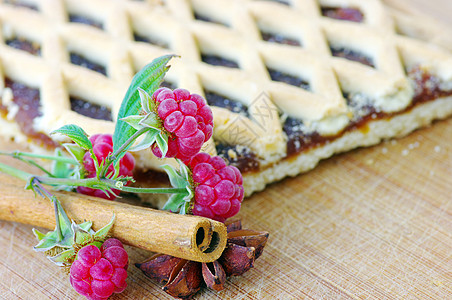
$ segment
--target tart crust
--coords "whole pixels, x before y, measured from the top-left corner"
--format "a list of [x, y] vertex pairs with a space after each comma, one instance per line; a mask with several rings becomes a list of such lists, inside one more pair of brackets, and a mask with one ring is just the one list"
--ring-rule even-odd
[[300, 154], [281, 161], [259, 172], [245, 174], [244, 187], [249, 196], [251, 194], [247, 191], [259, 191], [264, 189], [266, 185], [280, 180], [287, 176], [294, 176], [312, 169], [322, 160], [330, 157], [335, 154], [348, 151], [360, 147], [365, 147], [375, 145], [386, 139], [399, 138], [404, 136], [419, 128], [427, 126], [435, 120], [445, 119], [452, 114], [452, 96], [441, 98], [417, 106], [409, 112], [398, 115], [388, 119], [383, 119], [367, 123], [365, 131], [361, 130], [356, 130], [348, 132], [342, 136], [327, 144], [307, 151]]
[[[38, 1], [28, 0], [36, 9], [4, 3], [0, 4], [1, 38], [4, 42], [0, 46], [0, 76], [40, 90], [40, 116], [31, 120], [36, 131], [47, 134], [65, 124], [72, 123], [82, 126], [89, 134], [113, 132], [115, 122], [90, 118], [71, 110], [71, 96], [104, 107], [115, 117], [132, 75], [155, 57], [170, 53], [181, 55], [181, 59], [174, 59], [166, 79], [168, 83], [204, 95], [210, 90], [227, 101], [239, 103], [240, 111], [214, 106], [214, 136], [204, 146], [205, 151], [215, 155], [221, 144], [245, 150], [253, 157], [252, 168], [243, 171], [246, 195], [264, 188], [266, 184], [310, 170], [321, 160], [334, 154], [359, 147], [377, 144], [383, 139], [398, 137], [452, 114], [452, 98], [443, 96], [409, 108], [416, 94], [416, 86], [407, 74], [410, 69], [419, 68], [439, 81], [443, 91], [452, 93], [452, 35], [445, 34], [446, 29], [429, 18], [410, 11], [401, 1], [389, 0], [293, 0], [287, 5], [277, 1], [225, 0], [183, 0], [154, 1], [56, 0]], [[52, 151], [22, 132], [14, 119], [17, 108], [13, 98], [14, 91], [6, 88], [4, 80], [0, 82], [1, 102], [0, 134], [26, 144], [36, 151]], [[284, 130], [284, 121], [288, 118], [298, 120], [304, 135], [317, 134], [329, 141], [289, 155], [287, 144], [290, 138]], [[366, 130], [348, 127], [360, 113], [350, 105], [354, 101], [360, 107], [369, 107], [386, 117], [366, 120]], [[149, 150], [134, 153], [140, 170], [158, 169], [161, 164], [175, 162], [156, 159]], [[322, 8], [355, 10], [358, 20], [346, 20], [324, 16]], [[31, 53], [12, 47], [7, 40], [20, 38], [40, 47], [39, 52]], [[74, 63], [73, 54], [100, 65], [105, 74]], [[224, 157], [234, 163], [239, 151], [229, 150]], [[62, 137], [54, 136], [55, 141], [63, 141]], [[338, 48], [342, 55], [334, 55]]]

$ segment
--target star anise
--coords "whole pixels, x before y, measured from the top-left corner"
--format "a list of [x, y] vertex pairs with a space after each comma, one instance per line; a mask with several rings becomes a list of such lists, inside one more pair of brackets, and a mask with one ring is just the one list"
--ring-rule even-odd
[[254, 261], [261, 255], [268, 238], [269, 233], [264, 231], [257, 231], [246, 229], [242, 229], [241, 220], [230, 222], [226, 222], [228, 235], [227, 236], [227, 245], [222, 255], [218, 260], [208, 263], [202, 263], [183, 259], [163, 254], [157, 254], [140, 264], [135, 265], [143, 271], [146, 276], [157, 280], [161, 283], [165, 283], [163, 290], [174, 297], [184, 299], [189, 299], [204, 286], [211, 288], [217, 291], [224, 289], [224, 284], [228, 276], [240, 276], [254, 266]]

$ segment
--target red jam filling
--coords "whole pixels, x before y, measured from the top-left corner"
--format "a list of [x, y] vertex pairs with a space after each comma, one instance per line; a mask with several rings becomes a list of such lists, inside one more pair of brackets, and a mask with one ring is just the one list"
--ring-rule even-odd
[[375, 66], [371, 58], [368, 57], [361, 53], [346, 48], [340, 47], [331, 47], [330, 49], [333, 56], [338, 57], [344, 58], [353, 61], [358, 62], [365, 65], [375, 68]]
[[292, 46], [301, 46], [300, 42], [297, 40], [292, 39], [280, 34], [275, 34], [267, 32], [261, 31], [261, 35], [262, 39], [268, 42], [276, 43], [280, 44], [284, 44]]
[[83, 56], [79, 55], [75, 53], [70, 53], [70, 60], [72, 64], [78, 65], [96, 72], [106, 75], [106, 69], [105, 67], [90, 60]]
[[241, 114], [249, 117], [248, 107], [246, 106], [242, 103], [241, 102], [230, 99], [227, 98], [212, 91], [208, 90], [204, 90], [205, 97], [207, 102], [210, 106], [215, 106], [227, 109], [233, 112]]
[[363, 14], [360, 10], [353, 8], [328, 7], [327, 7], [323, 7], [321, 10], [323, 16], [335, 19], [341, 20], [345, 20], [353, 22], [359, 22], [357, 23], [363, 22], [364, 18]]
[[5, 41], [6, 44], [11, 47], [17, 49], [25, 51], [31, 54], [36, 56], [40, 56], [41, 54], [41, 49], [39, 44], [32, 42], [29, 41], [22, 38], [12, 38], [14, 39], [9, 39]]
[[[260, 165], [257, 156], [248, 147], [233, 145], [220, 144], [216, 145], [217, 154], [229, 162], [229, 164], [235, 166], [243, 172], [257, 171]], [[229, 99], [212, 91], [204, 90], [205, 97], [209, 105], [214, 106], [221, 107], [233, 112], [249, 117], [248, 107], [241, 102]]]
[[169, 45], [168, 43], [161, 40], [154, 39], [147, 37], [141, 35], [135, 32], [134, 33], [134, 40], [138, 42], [142, 42], [151, 44], [162, 48], [169, 49]]
[[210, 17], [200, 14], [198, 14], [195, 10], [193, 14], [193, 15], [196, 21], [197, 20], [205, 22], [212, 23], [219, 25], [222, 25], [228, 27], [229, 27], [228, 24], [223, 23], [217, 20], [215, 20]]
[[302, 79], [274, 69], [268, 68], [267, 69], [272, 80], [275, 81], [283, 82], [306, 90], [310, 90], [310, 86], [309, 83]]
[[85, 16], [70, 14], [69, 17], [69, 21], [75, 23], [79, 23], [91, 26], [99, 29], [103, 29], [103, 24], [92, 19], [85, 17]]
[[103, 120], [112, 121], [111, 112], [111, 110], [104, 106], [97, 105], [75, 97], [71, 97], [70, 99], [71, 105], [71, 110], [76, 112], [82, 115], [95, 119]]
[[[42, 115], [39, 110], [40, 104], [40, 94], [39, 89], [33, 89], [21, 83], [15, 82], [6, 77], [5, 82], [5, 87], [10, 88], [13, 94], [13, 102], [18, 105], [19, 109], [15, 116], [15, 120], [19, 126], [22, 132], [35, 142], [49, 149], [53, 148], [57, 146], [46, 134], [36, 131], [33, 126], [33, 120], [37, 117]], [[2, 116], [6, 116], [8, 112], [6, 107], [4, 105], [0, 105], [0, 109], [2, 112]]]
[[273, 0], [273, 2], [275, 2], [285, 5], [289, 6], [289, 2], [286, 0]]
[[177, 87], [174, 83], [164, 80], [161, 84], [160, 86], [162, 87], [166, 87], [172, 90], [176, 89]]
[[234, 61], [226, 59], [222, 57], [214, 55], [208, 55], [202, 54], [201, 56], [201, 60], [206, 63], [212, 65], [217, 66], [221, 66], [231, 68], [239, 68], [238, 64]]
[[4, 0], [4, 3], [10, 4], [14, 6], [19, 7], [27, 8], [33, 10], [38, 11], [38, 7], [32, 4], [23, 2], [24, 1], [16, 0]]
[[242, 172], [250, 172], [259, 170], [260, 165], [256, 155], [248, 147], [242, 146], [236, 146], [238, 145], [231, 146], [223, 144], [216, 145], [217, 154], [227, 160], [229, 164], [234, 166], [238, 168]]

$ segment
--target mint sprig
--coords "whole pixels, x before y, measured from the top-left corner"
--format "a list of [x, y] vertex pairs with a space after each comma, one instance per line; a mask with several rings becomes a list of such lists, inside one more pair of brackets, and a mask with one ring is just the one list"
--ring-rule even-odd
[[[113, 137], [113, 151], [116, 152], [137, 130], [122, 119], [132, 115], [139, 115], [142, 108], [140, 98], [139, 88], [150, 94], [153, 94], [161, 84], [165, 75], [169, 68], [168, 61], [176, 55], [166, 55], [153, 60], [153, 61], [138, 72], [134, 77], [126, 93], [117, 116], [117, 121]], [[116, 157], [114, 162], [115, 164], [122, 157]]]

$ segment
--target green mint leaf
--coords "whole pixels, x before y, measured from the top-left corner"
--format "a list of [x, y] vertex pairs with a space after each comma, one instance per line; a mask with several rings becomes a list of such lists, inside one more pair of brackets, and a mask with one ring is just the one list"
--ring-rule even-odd
[[80, 127], [76, 125], [71, 124], [69, 125], [65, 125], [58, 129], [52, 132], [51, 134], [59, 133], [69, 137], [72, 141], [74, 141], [77, 145], [86, 150], [92, 149], [92, 144], [88, 137], [87, 133]]
[[167, 55], [154, 59], [151, 63], [147, 65], [134, 76], [122, 102], [118, 115], [114, 133], [113, 136], [113, 150], [114, 152], [120, 148], [137, 130], [122, 120], [121, 119], [131, 115], [138, 115], [141, 109], [141, 103], [138, 88], [142, 89], [148, 93], [153, 94], [155, 90], [159, 87], [165, 75], [169, 68], [167, 64], [174, 55]]
[[144, 138], [136, 145], [135, 145], [128, 150], [132, 152], [134, 151], [138, 151], [146, 149], [150, 147], [155, 141], [157, 136], [159, 135], [160, 131], [155, 129], [150, 129], [144, 136]]

